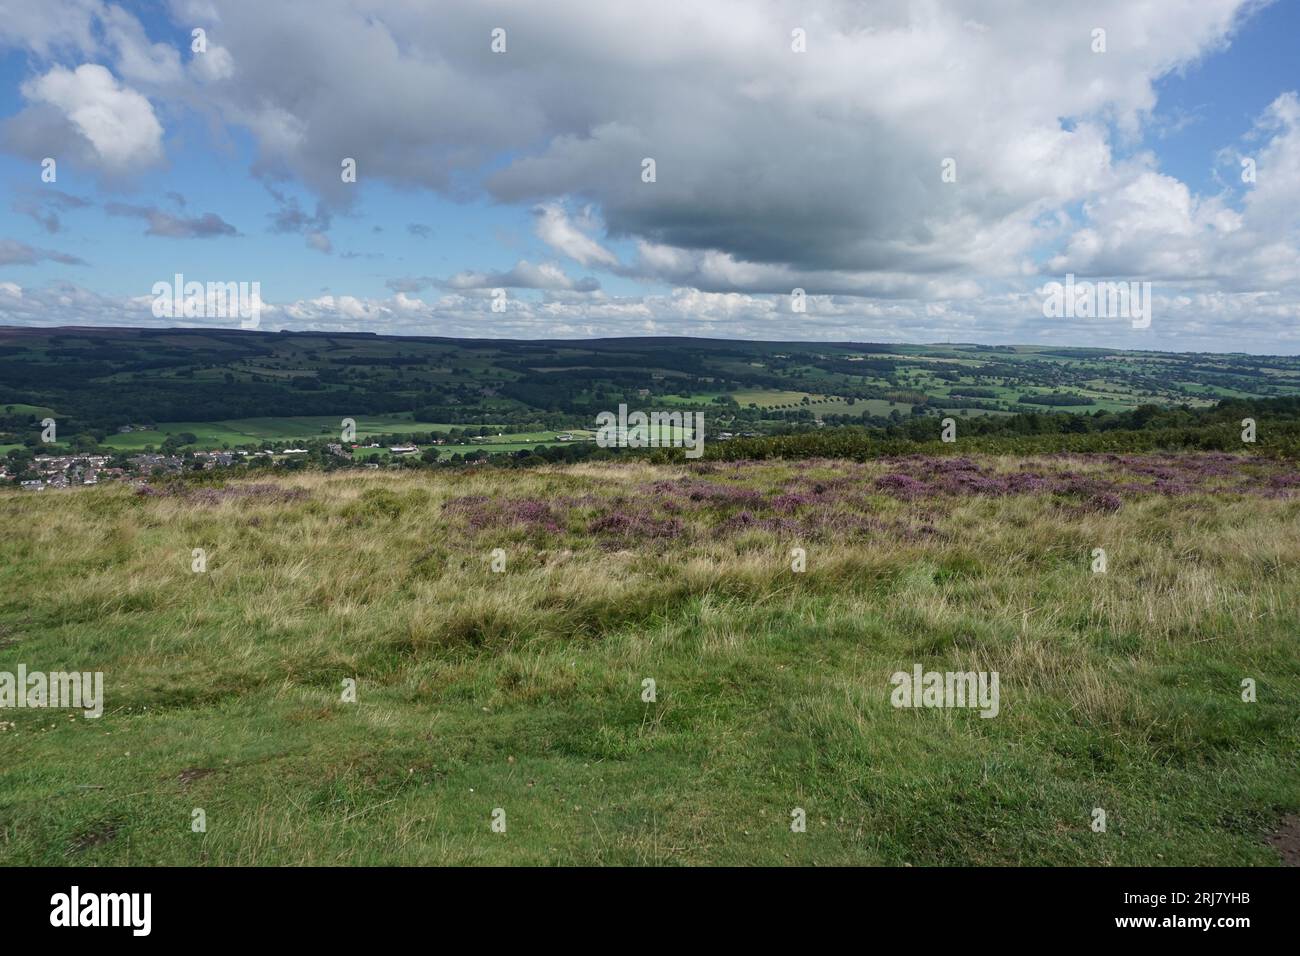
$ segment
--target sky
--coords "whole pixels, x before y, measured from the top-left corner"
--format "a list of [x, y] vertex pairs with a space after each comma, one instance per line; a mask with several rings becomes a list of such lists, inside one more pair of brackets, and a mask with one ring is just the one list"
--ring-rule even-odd
[[[1066, 6], [1033, 0], [658, 0], [651, 4], [603, 1], [190, 0], [110, 3], [97, 0], [0, 0], [0, 325], [239, 326], [230, 316], [156, 317], [155, 286], [174, 280], [258, 284], [258, 328], [531, 339], [679, 335], [771, 340], [1074, 345], [1140, 349], [1300, 354], [1300, 0], [1103, 0]], [[1124, 282], [1150, 289], [1146, 316], [1049, 314], [1050, 283]]]

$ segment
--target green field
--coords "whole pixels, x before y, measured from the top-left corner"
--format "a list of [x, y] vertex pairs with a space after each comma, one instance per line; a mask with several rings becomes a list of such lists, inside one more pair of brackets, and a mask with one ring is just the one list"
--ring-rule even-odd
[[42, 418], [56, 414], [54, 409], [46, 407], [21, 403], [4, 403], [0, 408], [5, 414], [22, 415], [32, 415], [38, 418]]
[[[859, 399], [852, 403], [845, 400], [817, 393], [777, 390], [739, 390], [734, 392], [704, 392], [694, 393], [688, 398], [676, 395], [664, 396], [663, 403], [669, 407], [678, 405], [709, 406], [718, 396], [727, 395], [745, 409], [752, 405], [759, 409], [770, 410], [780, 408], [803, 408], [815, 415], [831, 414], [860, 416], [865, 413], [887, 417], [895, 409], [905, 414], [911, 410], [911, 404], [878, 399]], [[803, 404], [803, 398], [809, 398], [809, 404]]]
[[[892, 471], [890, 462], [666, 465], [604, 463], [523, 471], [302, 473], [218, 488], [180, 485], [143, 496], [122, 485], [37, 494], [0, 493], [0, 669], [102, 671], [106, 687], [103, 717], [29, 708], [0, 711], [0, 855], [7, 864], [908, 864], [1275, 865], [1280, 857], [1265, 839], [1300, 808], [1300, 663], [1300, 500], [1266, 491], [1300, 479], [1290, 462], [1182, 458], [976, 459]], [[891, 674], [928, 670], [999, 673], [999, 712], [891, 707]], [[976, 469], [985, 483], [1038, 489], [989, 495], [955, 479]], [[1189, 487], [1173, 496], [1150, 475], [1168, 472]], [[192, 572], [192, 549], [207, 550], [206, 571]], [[1104, 574], [1090, 567], [1099, 546], [1110, 556]], [[791, 549], [804, 548], [807, 569], [795, 572]], [[1257, 700], [1242, 700], [1243, 680], [1255, 682]]]
[[[579, 443], [594, 435], [593, 431], [580, 429], [532, 432], [509, 432], [464, 443], [453, 443], [437, 446], [440, 458], [445, 459], [457, 454], [462, 456], [481, 451], [491, 454], [508, 454], [523, 451], [531, 451], [539, 446], [552, 446]], [[376, 455], [386, 459], [393, 457], [386, 448], [358, 448], [353, 451], [354, 458], [361, 459]], [[573, 442], [559, 442], [555, 437], [563, 432], [573, 435]]]

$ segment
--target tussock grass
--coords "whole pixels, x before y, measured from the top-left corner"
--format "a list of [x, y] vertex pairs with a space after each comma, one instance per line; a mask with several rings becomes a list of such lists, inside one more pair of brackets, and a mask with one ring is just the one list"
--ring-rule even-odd
[[[1092, 510], [1061, 494], [892, 498], [872, 483], [896, 464], [827, 462], [687, 467], [638, 461], [519, 472], [297, 474], [240, 493], [135, 495], [127, 486], [0, 496], [0, 670], [103, 670], [107, 713], [98, 721], [49, 710], [0, 711], [15, 726], [0, 731], [0, 862], [56, 864], [802, 863], [1271, 864], [1279, 859], [1262, 838], [1283, 814], [1300, 812], [1300, 604], [1300, 502], [1211, 488], [1175, 497], [1129, 492], [1118, 510]], [[925, 670], [999, 671], [1002, 712], [893, 709], [888, 677], [919, 662]], [[647, 491], [655, 482], [698, 482], [761, 493], [763, 504], [673, 500]], [[780, 523], [737, 519], [796, 485], [809, 497]], [[593, 519], [622, 508], [660, 521], [592, 533]], [[1078, 456], [1058, 466], [1104, 479], [1108, 463]], [[549, 505], [556, 523], [527, 511], [490, 511], [527, 500]], [[790, 522], [814, 512], [834, 517], [804, 535]], [[791, 808], [807, 809], [808, 833], [790, 832]], [[1092, 807], [1107, 809], [1108, 833], [1089, 830]], [[1108, 552], [1107, 574], [1089, 570], [1094, 547]], [[807, 572], [791, 572], [791, 548], [807, 550]], [[339, 699], [343, 678], [357, 679], [357, 703]], [[998, 474], [1040, 463], [989, 459]], [[494, 807], [507, 810], [506, 834], [488, 828]], [[193, 808], [206, 810], [207, 833], [190, 832]], [[190, 571], [193, 548], [207, 551], [207, 573]], [[1258, 702], [1240, 701], [1244, 677], [1257, 681]], [[506, 552], [506, 571], [490, 571], [495, 548]], [[655, 680], [656, 702], [641, 701], [644, 679]]]

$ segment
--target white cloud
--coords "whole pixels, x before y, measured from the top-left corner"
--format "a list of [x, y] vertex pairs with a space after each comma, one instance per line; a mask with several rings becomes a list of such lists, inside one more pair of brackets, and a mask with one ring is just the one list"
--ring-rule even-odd
[[71, 71], [58, 66], [22, 85], [22, 93], [30, 102], [46, 105], [58, 111], [90, 146], [102, 167], [110, 172], [134, 172], [158, 162], [162, 157], [162, 128], [148, 99], [136, 91], [117, 82], [108, 69], [98, 64], [83, 64]]
[[[1293, 91], [1279, 96], [1256, 123], [1255, 182], [1245, 188], [1240, 212], [1229, 204], [1230, 193], [1198, 197], [1181, 181], [1154, 170], [1154, 158], [1147, 156], [1115, 172], [1112, 184], [1085, 204], [1085, 222], [1071, 235], [1063, 251], [1048, 263], [1054, 271], [1096, 275], [1136, 276], [1155, 281], [1201, 281], [1240, 290], [1255, 288], [1273, 289], [1300, 283], [1300, 114], [1300, 99]], [[1235, 151], [1230, 151], [1233, 175], [1240, 173]]]
[[[843, 296], [810, 296], [806, 313], [792, 313], [788, 296], [710, 293], [686, 287], [655, 295], [629, 296], [564, 291], [509, 296], [505, 313], [494, 312], [490, 289], [449, 291], [428, 301], [399, 292], [385, 299], [336, 294], [262, 304], [262, 331], [286, 329], [507, 338], [581, 337], [662, 334], [776, 341], [878, 341], [911, 342], [968, 341], [1170, 350], [1222, 351], [1228, 341], [1232, 350], [1269, 354], [1300, 354], [1300, 294], [1202, 291], [1189, 286], [1156, 290], [1151, 328], [1134, 329], [1127, 319], [1046, 320], [1042, 315], [1042, 295], [1021, 292], [988, 294], [949, 303], [918, 299], [875, 300]], [[151, 296], [112, 297], [65, 282], [38, 287], [0, 286], [0, 325], [53, 325], [59, 325], [238, 328], [238, 319], [158, 320], [151, 315]]]
[[94, 20], [104, 8], [100, 0], [60, 0], [56, 2], [26, 2], [14, 0], [0, 7], [0, 46], [26, 47], [42, 57], [47, 57], [60, 50], [68, 50], [83, 54], [95, 51]]
[[558, 203], [544, 203], [535, 208], [537, 234], [547, 245], [584, 266], [589, 267], [595, 265], [614, 266], [618, 264], [617, 256], [611, 251], [603, 247], [578, 227], [569, 217], [562, 205]]
[[109, 5], [103, 9], [100, 18], [107, 41], [116, 52], [117, 72], [128, 81], [144, 85], [165, 86], [177, 83], [181, 78], [180, 56], [176, 47], [165, 43], [151, 43], [139, 21], [120, 7]]
[[507, 272], [477, 272], [467, 271], [456, 274], [441, 284], [447, 289], [460, 290], [503, 288], [521, 288], [589, 292], [598, 289], [600, 284], [590, 277], [580, 280], [571, 279], [558, 265], [550, 263], [536, 265], [522, 259]]
[[206, 52], [196, 55], [191, 62], [191, 68], [198, 79], [203, 83], [214, 83], [231, 78], [235, 72], [235, 66], [233, 58], [229, 51], [223, 47], [210, 44]]

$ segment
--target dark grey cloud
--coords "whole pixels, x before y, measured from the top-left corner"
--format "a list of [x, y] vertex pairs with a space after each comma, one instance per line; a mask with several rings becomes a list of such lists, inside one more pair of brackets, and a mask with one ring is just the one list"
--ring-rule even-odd
[[72, 167], [92, 167], [95, 161], [95, 150], [60, 110], [46, 104], [35, 104], [0, 122], [0, 148], [35, 163], [49, 157]]
[[104, 205], [105, 211], [112, 216], [139, 218], [148, 222], [147, 235], [176, 239], [197, 239], [239, 235], [238, 230], [215, 213], [206, 213], [197, 217], [178, 217], [156, 207], [111, 202]]
[[322, 203], [318, 203], [314, 214], [309, 214], [304, 211], [295, 197], [282, 197], [277, 194], [277, 199], [281, 204], [275, 212], [268, 214], [272, 221], [271, 231], [279, 233], [305, 233], [328, 230], [332, 217], [329, 211]]
[[303, 235], [309, 247], [328, 254], [333, 251], [332, 243], [327, 234], [332, 222], [333, 215], [327, 203], [323, 200], [317, 201], [314, 214], [309, 214], [303, 210], [297, 197], [285, 194], [267, 183], [266, 188], [277, 204], [277, 209], [268, 215], [271, 221], [270, 231], [277, 233], [294, 233]]
[[12, 206], [14, 211], [31, 218], [51, 234], [59, 232], [63, 227], [60, 215], [70, 210], [81, 209], [93, 205], [89, 200], [64, 192], [52, 186], [29, 189], [14, 200]]

